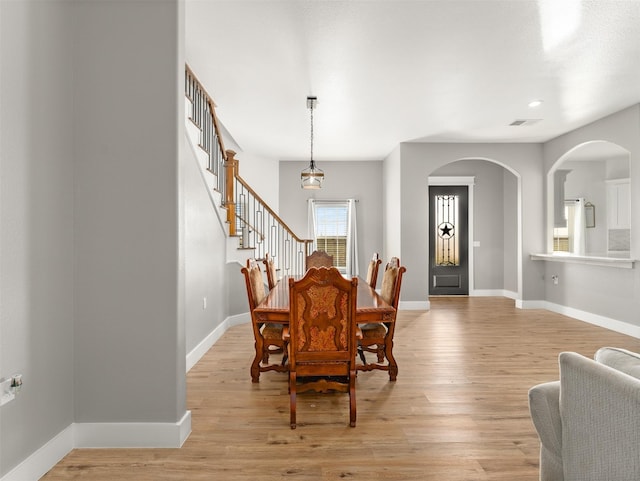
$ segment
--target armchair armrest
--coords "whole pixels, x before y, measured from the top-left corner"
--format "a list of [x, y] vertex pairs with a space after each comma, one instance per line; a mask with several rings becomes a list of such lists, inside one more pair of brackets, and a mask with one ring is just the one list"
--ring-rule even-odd
[[529, 404], [532, 421], [537, 431], [541, 441], [548, 449], [560, 457], [562, 445], [562, 422], [560, 414], [560, 381], [553, 381], [535, 386], [529, 390]]
[[529, 390], [529, 406], [532, 420], [541, 442], [540, 459], [540, 481], [563, 481], [562, 448], [562, 421], [560, 411], [560, 380], [537, 385]]

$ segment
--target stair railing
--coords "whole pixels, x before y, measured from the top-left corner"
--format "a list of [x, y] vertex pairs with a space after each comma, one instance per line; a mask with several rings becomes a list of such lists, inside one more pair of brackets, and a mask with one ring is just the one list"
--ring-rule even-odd
[[239, 248], [255, 250], [252, 257], [262, 260], [267, 252], [272, 257], [281, 276], [304, 274], [306, 257], [310, 253], [314, 241], [297, 237], [282, 220], [239, 175], [239, 164], [234, 151], [225, 149], [215, 110], [215, 104], [189, 67], [185, 67], [185, 94], [193, 106], [190, 119], [200, 130], [199, 146], [207, 155], [207, 163], [206, 170], [216, 177], [214, 189], [221, 194], [222, 206], [226, 208], [229, 235], [239, 237]]
[[[206, 169], [218, 179], [214, 189], [224, 193], [226, 181], [226, 171], [225, 166], [226, 160], [224, 144], [221, 136], [215, 109], [215, 104], [207, 92], [202, 86], [189, 67], [185, 65], [185, 95], [191, 102], [193, 106], [190, 117], [191, 121], [199, 128], [200, 132], [199, 146], [206, 154], [208, 159]], [[223, 195], [223, 203], [225, 198]]]

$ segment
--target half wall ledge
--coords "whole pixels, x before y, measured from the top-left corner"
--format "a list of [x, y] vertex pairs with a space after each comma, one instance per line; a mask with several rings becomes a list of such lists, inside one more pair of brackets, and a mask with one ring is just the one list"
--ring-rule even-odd
[[582, 264], [618, 268], [634, 268], [635, 259], [600, 256], [584, 256], [569, 254], [538, 253], [530, 255], [531, 260]]

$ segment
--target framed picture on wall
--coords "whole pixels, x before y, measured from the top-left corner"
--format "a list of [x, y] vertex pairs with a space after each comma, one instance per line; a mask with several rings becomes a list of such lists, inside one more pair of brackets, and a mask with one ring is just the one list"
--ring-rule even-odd
[[592, 203], [588, 202], [585, 205], [585, 218], [586, 228], [594, 228], [595, 226], [595, 207]]

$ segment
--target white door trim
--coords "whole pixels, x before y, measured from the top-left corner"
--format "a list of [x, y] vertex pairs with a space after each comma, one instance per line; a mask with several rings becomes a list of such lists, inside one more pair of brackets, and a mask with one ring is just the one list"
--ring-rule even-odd
[[[436, 186], [440, 185], [447, 186], [467, 186], [468, 188], [468, 250], [468, 282], [469, 296], [474, 290], [474, 246], [473, 242], [474, 236], [473, 228], [474, 224], [474, 211], [473, 207], [474, 203], [473, 188], [475, 184], [475, 176], [429, 176], [427, 190], [429, 186]], [[427, 235], [429, 243], [432, 240]]]

